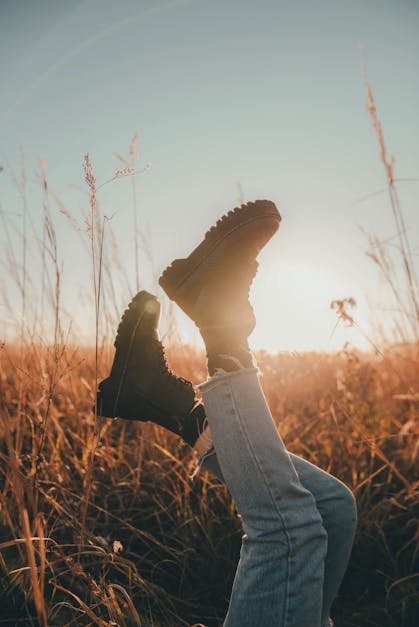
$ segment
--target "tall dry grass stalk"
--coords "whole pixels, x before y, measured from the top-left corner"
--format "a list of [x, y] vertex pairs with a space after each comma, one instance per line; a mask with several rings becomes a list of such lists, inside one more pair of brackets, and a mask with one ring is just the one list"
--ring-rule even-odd
[[370, 249], [369, 256], [380, 269], [406, 322], [408, 329], [407, 334], [404, 324], [396, 323], [396, 328], [403, 341], [415, 340], [419, 342], [419, 291], [418, 272], [410, 244], [406, 222], [398, 194], [394, 170], [395, 164], [395, 156], [389, 156], [381, 123], [378, 116], [371, 84], [367, 76], [365, 66], [362, 64], [362, 69], [366, 88], [367, 102], [367, 109], [377, 140], [381, 162], [384, 167], [390, 204], [396, 230], [397, 246], [404, 278], [404, 282], [400, 284], [400, 279], [397, 272], [397, 268], [392, 262], [389, 253], [388, 246], [372, 234], [369, 238]]
[[[99, 211], [96, 194], [96, 179], [93, 173], [91, 162], [88, 154], [85, 154], [83, 166], [85, 177], [89, 190], [89, 203], [90, 209], [89, 218], [86, 223], [88, 236], [90, 240], [93, 286], [93, 293], [95, 313], [95, 360], [93, 390], [97, 389], [98, 383], [99, 361], [99, 329], [103, 260], [105, 225], [104, 218], [102, 222]], [[95, 428], [91, 442], [88, 466], [84, 485], [85, 493], [82, 511], [81, 544], [85, 542], [85, 526], [92, 486], [92, 480], [95, 454], [100, 441], [102, 420], [97, 411], [97, 404], [95, 399], [94, 406], [94, 412]]]
[[114, 153], [117, 159], [123, 163], [124, 169], [115, 171], [114, 178], [118, 178], [122, 176], [130, 176], [132, 197], [132, 214], [133, 236], [134, 264], [134, 278], [135, 276], [134, 288], [137, 293], [140, 289], [140, 266], [139, 253], [140, 247], [139, 243], [141, 235], [139, 228], [137, 200], [137, 185], [135, 176], [138, 159], [137, 150], [138, 142], [140, 135], [138, 129], [134, 134], [131, 140], [128, 152], [128, 157], [126, 158], [119, 153]]

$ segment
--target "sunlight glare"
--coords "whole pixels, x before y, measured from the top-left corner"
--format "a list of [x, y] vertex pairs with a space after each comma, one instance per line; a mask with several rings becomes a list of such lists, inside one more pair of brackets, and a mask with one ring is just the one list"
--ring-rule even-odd
[[261, 265], [257, 278], [252, 289], [251, 295], [257, 318], [257, 326], [251, 338], [252, 348], [263, 347], [273, 351], [284, 350], [294, 351], [309, 350], [331, 350], [343, 344], [346, 339], [359, 343], [350, 335], [354, 335], [354, 329], [344, 329], [340, 323], [334, 333], [337, 319], [336, 315], [330, 308], [331, 300], [346, 296], [344, 289], [333, 275], [307, 263], [276, 262], [271, 259]]

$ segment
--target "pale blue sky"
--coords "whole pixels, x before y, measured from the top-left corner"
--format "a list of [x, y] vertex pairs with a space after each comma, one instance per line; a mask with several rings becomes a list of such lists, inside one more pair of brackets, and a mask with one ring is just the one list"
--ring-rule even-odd
[[[262, 255], [260, 273], [252, 290], [259, 325], [252, 338], [253, 345], [277, 349], [332, 348], [347, 339], [360, 343], [355, 333], [338, 332], [330, 342], [334, 319], [327, 306], [331, 298], [353, 295], [360, 301], [359, 321], [368, 328], [367, 296], [375, 305], [384, 303], [375, 268], [363, 253], [366, 241], [357, 228], [359, 224], [385, 238], [395, 233], [385, 194], [357, 204], [358, 199], [385, 186], [384, 175], [365, 106], [366, 98], [360, 67], [360, 46], [363, 50], [389, 149], [395, 156], [398, 177], [419, 178], [419, 80], [419, 6], [416, 1], [364, 0], [265, 0], [81, 1], [26, 1], [0, 0], [0, 163], [6, 167], [0, 179], [1, 210], [21, 211], [6, 169], [18, 166], [18, 140], [24, 142], [30, 185], [30, 212], [37, 224], [43, 211], [34, 177], [39, 155], [46, 159], [49, 182], [77, 218], [85, 198], [68, 185], [83, 185], [82, 158], [89, 151], [99, 183], [108, 180], [119, 165], [112, 152], [126, 153], [135, 129], [142, 129], [139, 145], [141, 164], [152, 163], [151, 170], [138, 178], [138, 204], [141, 227], [149, 229], [156, 273], [175, 257], [187, 254], [214, 220], [237, 203], [239, 182], [246, 200], [266, 197], [276, 201], [284, 217], [280, 232]], [[64, 260], [63, 290], [66, 309], [87, 335], [89, 328], [79, 293], [88, 285], [88, 261], [63, 217], [55, 212], [60, 251]], [[120, 180], [104, 187], [98, 196], [107, 214], [116, 212], [113, 222], [127, 272], [133, 277], [133, 263], [130, 180]], [[411, 239], [417, 253], [419, 241], [418, 182], [405, 182], [399, 187]], [[150, 268], [142, 254], [143, 288], [154, 289]], [[178, 318], [186, 338], [197, 336], [182, 315]], [[132, 294], [121, 292], [121, 303]]]

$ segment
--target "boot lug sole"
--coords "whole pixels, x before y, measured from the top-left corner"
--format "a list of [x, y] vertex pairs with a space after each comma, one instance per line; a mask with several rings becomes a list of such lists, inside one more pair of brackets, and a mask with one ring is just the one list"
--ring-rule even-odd
[[[184, 308], [182, 301], [187, 299], [186, 294], [194, 289], [194, 283], [201, 283], [213, 269], [213, 264], [208, 259], [219, 250], [219, 255], [221, 259], [226, 256], [225, 245], [223, 252], [219, 249], [226, 243], [228, 247], [227, 255], [231, 256], [229, 244], [237, 233], [258, 223], [264, 222], [267, 232], [270, 225], [270, 233], [259, 248], [255, 247], [254, 254], [254, 259], [262, 247], [269, 240], [279, 227], [281, 217], [274, 204], [269, 201], [257, 201], [253, 203], [249, 203], [234, 210], [231, 214], [223, 217], [225, 221], [216, 226], [213, 232], [209, 232], [203, 242], [198, 245], [187, 258], [174, 260], [170, 266], [165, 269], [159, 280], [160, 285], [170, 298]], [[240, 261], [241, 248], [234, 261]], [[188, 306], [184, 310], [188, 312]]]

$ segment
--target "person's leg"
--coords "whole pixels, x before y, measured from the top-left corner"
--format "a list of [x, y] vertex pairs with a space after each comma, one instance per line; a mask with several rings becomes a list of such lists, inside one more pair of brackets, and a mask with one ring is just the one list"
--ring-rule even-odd
[[[206, 418], [203, 405], [195, 405], [191, 384], [185, 380], [176, 378], [167, 368], [163, 358], [163, 347], [157, 339], [157, 329], [159, 306], [154, 296], [141, 291], [133, 300], [124, 315], [117, 333], [115, 358], [111, 376], [101, 384], [98, 399], [98, 411], [108, 408], [111, 415], [123, 415], [139, 420], [153, 420], [178, 433], [183, 439], [203, 453], [211, 442], [211, 434], [205, 430]], [[291, 455], [303, 486], [314, 495], [329, 538], [329, 549], [326, 560], [324, 596], [324, 608], [329, 608], [346, 566], [345, 554], [349, 553], [353, 532], [351, 525], [353, 505], [352, 496], [341, 483], [310, 464]], [[205, 456], [204, 465], [222, 479], [222, 474], [215, 455]], [[131, 354], [125, 346], [127, 337], [132, 348]], [[118, 379], [118, 366], [124, 378]], [[121, 390], [119, 398], [114, 390]]]
[[353, 544], [356, 529], [357, 515], [355, 498], [347, 486], [336, 478], [307, 461], [301, 458], [291, 454], [291, 458], [301, 482], [314, 496], [317, 508], [321, 516], [328, 535], [328, 549], [325, 562], [325, 569], [323, 591], [323, 600], [322, 623], [326, 625], [331, 606], [337, 594], [348, 564]]
[[243, 520], [244, 534], [240, 560], [233, 587], [226, 623], [228, 627], [252, 627], [259, 625], [282, 627], [320, 627], [321, 620], [324, 567], [327, 545], [327, 535], [312, 494], [303, 487], [275, 426], [261, 389], [248, 345], [248, 337], [255, 325], [255, 317], [248, 299], [249, 288], [257, 269], [256, 256], [278, 228], [281, 216], [271, 201], [257, 201], [240, 207], [220, 219], [188, 257], [175, 260], [161, 275], [159, 283], [171, 299], [177, 303], [198, 326], [206, 347], [210, 378], [201, 388], [205, 410], [223, 474]]
[[[178, 303], [198, 325], [206, 344], [210, 374], [219, 373], [203, 387], [207, 405], [218, 406], [218, 411], [207, 411], [211, 425], [220, 434], [214, 437], [225, 477], [242, 514], [246, 533], [240, 565], [236, 577], [228, 619], [229, 625], [250, 625], [248, 608], [258, 608], [254, 617], [256, 624], [277, 624], [284, 627], [295, 625], [316, 627], [321, 621], [323, 570], [326, 551], [326, 533], [312, 494], [303, 487], [273, 422], [254, 370], [246, 339], [256, 322], [248, 300], [249, 285], [257, 269], [255, 256], [279, 226], [279, 213], [270, 201], [258, 201], [241, 207], [225, 216], [208, 232], [203, 241], [187, 259], [177, 260], [162, 275], [160, 283], [170, 297]], [[205, 435], [206, 416], [202, 406], [196, 405], [191, 383], [175, 376], [168, 368], [157, 332], [159, 307], [153, 295], [142, 292], [133, 299], [120, 324], [115, 342], [116, 352], [110, 376], [100, 384], [96, 410], [102, 415], [154, 421], [178, 434], [193, 447]], [[227, 464], [219, 450], [226, 441], [233, 443]], [[216, 418], [224, 415], [223, 406], [226, 391], [229, 400], [226, 421]], [[232, 372], [220, 375], [220, 369]], [[262, 597], [270, 601], [262, 606]], [[252, 598], [260, 600], [252, 606]]]
[[200, 387], [207, 417], [211, 428], [220, 468], [241, 516], [245, 533], [225, 624], [229, 627], [253, 627], [257, 625], [274, 625], [278, 627], [320, 627], [323, 601], [324, 566], [327, 548], [327, 536], [313, 494], [304, 488], [274, 424], [259, 383], [255, 369], [244, 369], [234, 372], [215, 375]]
[[[356, 506], [353, 494], [341, 481], [307, 461], [291, 453], [290, 457], [301, 483], [305, 489], [312, 493], [315, 499], [317, 508], [322, 518], [324, 527], [328, 535], [327, 552], [326, 556], [323, 589], [322, 619], [321, 626], [325, 627], [329, 625], [330, 608], [337, 594], [347, 567], [353, 543], [356, 525]], [[208, 454], [203, 456], [202, 467], [214, 474], [220, 481], [225, 482], [214, 447]], [[279, 464], [276, 472], [280, 472]]]

